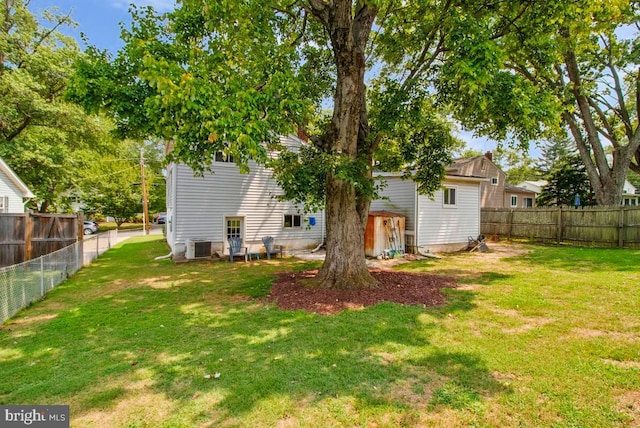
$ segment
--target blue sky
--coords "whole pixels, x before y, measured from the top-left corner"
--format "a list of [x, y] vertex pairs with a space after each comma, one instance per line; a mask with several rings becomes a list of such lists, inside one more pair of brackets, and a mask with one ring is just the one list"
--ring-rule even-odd
[[57, 7], [59, 13], [71, 13], [72, 18], [79, 25], [74, 29], [64, 29], [63, 32], [76, 37], [82, 49], [86, 47], [80, 41], [79, 33], [84, 33], [91, 44], [101, 49], [108, 49], [113, 52], [117, 51], [122, 45], [120, 38], [120, 23], [124, 22], [128, 24], [131, 20], [128, 12], [129, 4], [133, 3], [138, 6], [152, 6], [159, 11], [166, 11], [174, 8], [175, 0], [31, 0], [29, 9], [38, 15], [45, 9]]
[[[100, 49], [107, 49], [114, 53], [123, 45], [120, 39], [120, 23], [124, 23], [127, 28], [130, 22], [130, 16], [128, 11], [129, 5], [133, 3], [137, 6], [152, 6], [158, 11], [169, 11], [175, 6], [175, 0], [30, 0], [29, 10], [39, 16], [43, 10], [57, 7], [59, 13], [71, 13], [71, 17], [77, 24], [76, 28], [61, 29], [64, 33], [76, 38], [82, 50], [87, 47], [81, 42], [80, 34], [84, 33], [90, 44]], [[497, 142], [481, 138], [475, 138], [471, 132], [461, 131], [459, 135], [466, 142], [469, 147], [482, 152], [494, 150]]]

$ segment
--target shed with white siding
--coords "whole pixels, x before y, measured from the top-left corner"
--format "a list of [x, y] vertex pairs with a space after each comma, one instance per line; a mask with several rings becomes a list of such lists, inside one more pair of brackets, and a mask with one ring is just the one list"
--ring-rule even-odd
[[6, 163], [0, 158], [0, 213], [25, 213], [24, 202], [25, 199], [33, 198], [35, 196], [24, 183]]
[[399, 174], [387, 173], [381, 173], [377, 175], [386, 179], [386, 186], [380, 194], [385, 198], [372, 201], [371, 210], [382, 210], [394, 212], [404, 215], [406, 219], [406, 234], [407, 246], [430, 251], [455, 251], [465, 248], [468, 244], [470, 238], [477, 238], [480, 232], [481, 184], [489, 180], [481, 177], [451, 175], [447, 175], [440, 190], [435, 193], [433, 198], [418, 193], [416, 183], [411, 180], [403, 180]]
[[[166, 228], [167, 240], [175, 256], [185, 255], [188, 242], [204, 241], [212, 243], [211, 251], [228, 254], [228, 238], [237, 236], [242, 238], [249, 251], [258, 252], [263, 250], [262, 237], [273, 236], [277, 245], [283, 245], [285, 250], [312, 248], [324, 241], [324, 213], [303, 213], [292, 202], [278, 201], [275, 197], [283, 193], [273, 178], [271, 170], [252, 161], [249, 162], [250, 173], [242, 174], [234, 163], [219, 155], [212, 166], [213, 172], [205, 172], [203, 176], [196, 176], [193, 170], [186, 165], [172, 163], [167, 168], [167, 209]], [[301, 143], [295, 136], [281, 137], [283, 144], [292, 147]]]

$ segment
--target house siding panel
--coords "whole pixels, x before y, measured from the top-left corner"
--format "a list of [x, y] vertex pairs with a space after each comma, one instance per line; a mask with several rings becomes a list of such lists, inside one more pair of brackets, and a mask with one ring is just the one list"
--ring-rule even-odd
[[403, 180], [399, 177], [385, 177], [387, 186], [381, 191], [381, 195], [390, 199], [380, 199], [372, 201], [370, 211], [388, 211], [401, 214], [405, 216], [406, 223], [405, 224], [406, 230], [415, 231], [415, 222], [416, 186], [414, 182], [410, 180]]
[[196, 177], [191, 169], [184, 165], [175, 165], [173, 178], [176, 182], [171, 220], [175, 226], [172, 246], [183, 244], [189, 239], [210, 240], [214, 242], [214, 250], [223, 251], [225, 217], [242, 217], [244, 221], [243, 239], [246, 245], [257, 251], [262, 245], [261, 238], [269, 235], [276, 238], [276, 243], [292, 247], [308, 246], [320, 242], [324, 228], [324, 217], [320, 213], [306, 214], [316, 218], [316, 226], [287, 229], [283, 228], [283, 214], [300, 214], [293, 203], [276, 201], [274, 197], [282, 192], [271, 176], [271, 172], [253, 162], [249, 165], [251, 170], [250, 174], [240, 174], [236, 165], [232, 163], [215, 162], [213, 166], [214, 173], [206, 173], [201, 177]]
[[0, 173], [0, 198], [4, 197], [8, 197], [8, 208], [7, 213], [25, 213], [22, 196], [22, 192], [14, 185], [12, 181], [1, 172]]
[[418, 196], [418, 220], [420, 224], [417, 239], [417, 246], [423, 246], [461, 244], [468, 243], [468, 237], [477, 237], [480, 232], [480, 211], [479, 207], [480, 189], [479, 184], [450, 181], [445, 181], [444, 186], [456, 187], [456, 207], [443, 207], [443, 190], [436, 192], [434, 200], [422, 195]]

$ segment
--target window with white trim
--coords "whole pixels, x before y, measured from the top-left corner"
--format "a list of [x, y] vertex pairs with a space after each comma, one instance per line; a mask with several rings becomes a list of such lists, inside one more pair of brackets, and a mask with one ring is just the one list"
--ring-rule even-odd
[[230, 155], [226, 154], [226, 155], [222, 152], [216, 152], [215, 157], [215, 162], [232, 163], [234, 162], [234, 158]]
[[456, 190], [458, 190], [454, 187], [444, 187], [443, 190], [443, 206], [446, 207], [455, 207], [456, 205]]
[[8, 196], [0, 196], [0, 213], [8, 213], [9, 208], [8, 205], [9, 205]]
[[284, 216], [284, 220], [283, 227], [286, 228], [293, 228], [297, 227], [297, 228], [301, 227], [302, 223], [302, 216], [297, 214], [285, 214]]
[[511, 195], [511, 205], [509, 205], [513, 208], [516, 208], [518, 200], [517, 195]]
[[497, 186], [499, 182], [499, 178], [497, 177], [492, 177], [491, 180], [491, 185]]
[[528, 198], [523, 198], [523, 208], [533, 208], [533, 198], [527, 197]]

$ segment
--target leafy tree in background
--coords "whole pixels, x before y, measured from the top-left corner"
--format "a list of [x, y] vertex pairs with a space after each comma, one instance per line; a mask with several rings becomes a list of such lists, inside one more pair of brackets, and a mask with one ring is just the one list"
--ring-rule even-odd
[[[511, 130], [524, 140], [539, 136], [540, 122], [552, 120], [550, 105], [529, 82], [506, 70], [496, 42], [514, 29], [514, 23], [527, 14], [538, 2], [440, 1], [420, 0], [405, 8], [394, 2], [335, 0], [217, 2], [210, 0], [184, 0], [175, 11], [159, 17], [152, 9], [133, 9], [133, 27], [124, 33], [125, 46], [114, 59], [95, 54], [84, 69], [79, 68], [77, 96], [119, 115], [123, 125], [139, 123], [140, 114], [156, 128], [142, 130], [175, 142], [171, 158], [201, 171], [208, 169], [217, 151], [232, 155], [241, 170], [246, 172], [249, 158], [266, 164], [268, 151], [280, 151], [279, 161], [268, 163], [288, 198], [308, 207], [324, 203], [327, 215], [327, 257], [315, 280], [327, 287], [357, 287], [375, 284], [366, 267], [363, 244], [367, 213], [376, 188], [371, 169], [375, 158], [391, 166], [409, 167], [404, 174], [416, 180], [421, 193], [431, 194], [440, 187], [451, 148], [456, 146], [446, 118], [452, 115], [492, 136], [507, 136]], [[311, 135], [311, 144], [299, 153], [285, 153], [276, 136], [307, 128], [332, 97], [330, 120]], [[145, 109], [128, 116], [101, 93], [91, 93], [91, 87], [114, 91], [104, 76], [120, 76], [132, 92], [121, 99], [141, 95], [146, 97], [135, 104]], [[484, 115], [469, 115], [468, 104], [481, 104]], [[365, 85], [365, 73], [372, 74]]]
[[630, 171], [627, 177], [627, 178], [632, 185], [636, 187], [636, 189], [640, 189], [640, 174], [635, 173], [634, 171]]
[[50, 11], [44, 13], [44, 19], [49, 23], [48, 27], [42, 26], [33, 14], [28, 11], [24, 0], [8, 0], [0, 3], [0, 155], [36, 194], [35, 200], [31, 201], [40, 212], [70, 210], [71, 191], [78, 183], [79, 173], [110, 143], [109, 131], [113, 125], [103, 118], [88, 115], [78, 106], [64, 99], [68, 79], [72, 72], [72, 65], [81, 55], [74, 41], [58, 32], [60, 27], [73, 24], [68, 15], [57, 14]]
[[136, 140], [124, 140], [113, 146], [110, 154], [106, 155], [91, 165], [90, 169], [83, 174], [82, 187], [82, 200], [84, 204], [83, 210], [89, 215], [99, 213], [105, 216], [113, 217], [118, 227], [123, 223], [142, 213], [142, 198], [140, 154], [142, 148], [145, 162], [145, 176], [149, 200], [149, 212], [163, 211], [166, 205], [164, 200], [165, 180], [161, 173], [161, 157], [156, 145], [152, 143], [140, 145]]
[[506, 177], [506, 182], [513, 185], [516, 185], [524, 181], [533, 180], [531, 181], [540, 180], [540, 175], [535, 166], [535, 160], [528, 156], [528, 152], [521, 149], [514, 149], [500, 144], [494, 152], [494, 162], [499, 165], [505, 171]]
[[552, 168], [545, 177], [548, 183], [543, 187], [541, 192], [536, 199], [536, 205], [541, 206], [574, 206], [575, 196], [579, 194], [581, 206], [595, 205], [596, 203], [593, 191], [592, 191], [586, 171], [579, 154], [576, 153], [564, 154], [560, 159], [557, 159]]
[[[640, 43], [638, 39], [639, 6], [637, 1], [613, 0], [605, 2], [578, 0], [569, 2], [541, 2], [532, 8], [516, 29], [501, 40], [506, 54], [505, 63], [518, 76], [530, 82], [558, 114], [556, 124], [562, 122], [561, 135], [568, 129], [592, 184], [598, 203], [602, 205], [615, 205], [619, 203], [626, 174], [629, 167], [640, 172], [640, 123], [638, 113], [640, 109]], [[606, 146], [614, 147], [610, 163], [607, 158]]]

